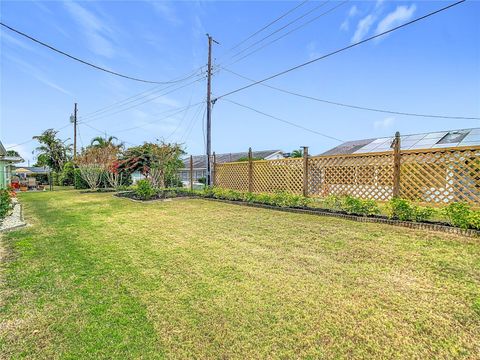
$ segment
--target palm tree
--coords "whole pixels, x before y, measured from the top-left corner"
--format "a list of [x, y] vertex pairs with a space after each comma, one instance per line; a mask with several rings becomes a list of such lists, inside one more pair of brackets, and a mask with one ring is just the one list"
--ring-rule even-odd
[[105, 148], [110, 146], [115, 147], [120, 147], [124, 145], [122, 144], [115, 144], [114, 140], [118, 140], [118, 138], [114, 136], [105, 137], [105, 138], [104, 138], [100, 136], [93, 138], [90, 144], [91, 147], [98, 148]]
[[303, 150], [301, 149], [296, 149], [291, 152], [291, 157], [294, 158], [299, 158], [303, 157]]
[[47, 165], [55, 171], [60, 171], [65, 163], [70, 160], [71, 156], [70, 156], [72, 144], [65, 144], [69, 139], [63, 141], [57, 137], [58, 131], [51, 129], [47, 129], [40, 135], [32, 137], [37, 140], [41, 144], [35, 149], [39, 154], [37, 159], [42, 160], [42, 166]]

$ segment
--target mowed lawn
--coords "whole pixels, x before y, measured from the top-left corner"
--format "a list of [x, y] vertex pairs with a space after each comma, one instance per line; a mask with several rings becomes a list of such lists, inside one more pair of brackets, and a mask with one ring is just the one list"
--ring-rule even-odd
[[2, 235], [0, 326], [0, 358], [70, 359], [245, 358], [480, 358], [480, 240], [439, 233], [245, 207], [198, 199], [163, 202], [136, 203], [107, 194], [83, 194], [73, 191], [20, 194], [30, 227]]

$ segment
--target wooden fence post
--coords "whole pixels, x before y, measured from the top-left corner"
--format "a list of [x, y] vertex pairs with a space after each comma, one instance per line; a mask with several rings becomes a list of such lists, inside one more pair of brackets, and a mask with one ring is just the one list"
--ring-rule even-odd
[[248, 153], [248, 192], [250, 192], [251, 193], [253, 189], [253, 162], [252, 149], [250, 146]]
[[194, 156], [190, 155], [190, 190], [193, 190], [193, 157]]
[[395, 138], [392, 144], [393, 149], [394, 153], [394, 157], [393, 178], [393, 197], [398, 197], [400, 192], [400, 176], [401, 156], [400, 152], [401, 146], [401, 142], [400, 133], [397, 131], [395, 135]]
[[307, 146], [303, 146], [303, 196], [308, 197], [308, 148]]
[[215, 177], [216, 179], [216, 155], [214, 151], [213, 153], [213, 166], [212, 181], [212, 185], [215, 186], [216, 184]]

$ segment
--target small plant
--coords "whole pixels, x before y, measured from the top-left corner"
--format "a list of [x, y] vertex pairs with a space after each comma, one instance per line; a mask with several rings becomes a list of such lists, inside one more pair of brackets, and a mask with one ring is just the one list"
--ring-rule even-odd
[[423, 222], [428, 220], [432, 218], [436, 211], [433, 207], [428, 207], [414, 206], [413, 216], [414, 216], [413, 220], [417, 222]]
[[443, 211], [448, 220], [452, 225], [465, 229], [469, 227], [471, 213], [470, 206], [465, 203], [450, 203]]
[[404, 199], [396, 198], [392, 198], [387, 205], [387, 214], [389, 218], [397, 219], [402, 221], [413, 220], [415, 211], [413, 207], [410, 202]]
[[148, 200], [150, 199], [157, 194], [157, 192], [153, 187], [150, 181], [146, 180], [147, 179], [142, 179], [137, 182], [135, 191], [135, 195], [141, 199], [144, 200]]
[[8, 214], [12, 207], [12, 196], [11, 191], [5, 189], [1, 189], [0, 192], [0, 219], [2, 219]]
[[468, 218], [469, 226], [471, 228], [475, 229], [480, 230], [480, 211], [478, 210], [476, 211], [471, 211], [471, 212]]
[[377, 204], [374, 200], [365, 200], [357, 198], [351, 196], [347, 196], [342, 199], [341, 204], [341, 208], [350, 214], [367, 215], [371, 215], [378, 214], [380, 211]]

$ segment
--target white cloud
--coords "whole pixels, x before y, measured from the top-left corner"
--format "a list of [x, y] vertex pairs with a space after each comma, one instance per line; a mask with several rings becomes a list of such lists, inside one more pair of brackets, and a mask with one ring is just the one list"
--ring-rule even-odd
[[383, 32], [396, 26], [411, 19], [416, 9], [416, 5], [414, 3], [408, 7], [406, 6], [397, 6], [395, 10], [386, 15], [384, 19], [380, 21], [376, 29], [376, 34]]
[[353, 17], [357, 15], [358, 11], [358, 9], [356, 5], [353, 5], [350, 9], [348, 15], [349, 17]]
[[68, 1], [63, 4], [69, 12], [74, 20], [83, 28], [83, 31], [87, 39], [90, 50], [99, 55], [109, 58], [113, 58], [116, 54], [112, 39], [111, 39], [114, 35], [114, 30], [97, 16], [77, 3]]
[[381, 130], [387, 129], [392, 127], [395, 121], [395, 118], [393, 117], [387, 117], [382, 120], [378, 120], [373, 123], [375, 129], [378, 130], [383, 129]]
[[150, 1], [150, 3], [154, 8], [156, 12], [169, 22], [174, 25], [179, 25], [182, 23], [181, 21], [176, 14], [176, 13], [172, 5], [166, 1], [158, 1], [152, 0], [154, 1]]
[[377, 0], [375, 6], [375, 8], [378, 8], [383, 4], [384, 0]]
[[356, 30], [351, 40], [352, 43], [358, 42], [358, 41], [362, 40], [369, 31], [376, 19], [376, 16], [372, 14], [369, 14], [358, 22]]
[[5, 55], [5, 59], [6, 58], [15, 63], [21, 70], [30, 75], [42, 83], [52, 88], [69, 96], [73, 97], [74, 95], [59, 85], [50, 80], [46, 75], [37, 68], [22, 60], [13, 56], [9, 55]]
[[348, 13], [347, 17], [342, 23], [339, 28], [343, 31], [348, 31], [350, 27], [350, 18], [355, 17], [358, 13], [359, 12], [357, 6], [355, 5], [353, 5], [350, 9]]

